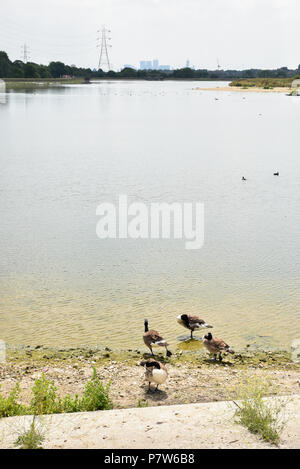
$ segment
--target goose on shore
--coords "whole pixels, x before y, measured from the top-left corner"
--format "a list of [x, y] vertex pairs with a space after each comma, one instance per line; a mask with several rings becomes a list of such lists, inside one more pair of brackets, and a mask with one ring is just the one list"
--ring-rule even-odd
[[184, 314], [177, 316], [177, 322], [183, 326], [191, 331], [191, 340], [193, 337], [193, 333], [195, 329], [200, 329], [201, 327], [206, 328], [210, 328], [214, 327], [208, 324], [204, 321], [205, 320], [198, 318], [200, 317]]
[[165, 347], [166, 351], [166, 356], [169, 357], [173, 354], [168, 350], [168, 344], [165, 339], [161, 336], [160, 335], [158, 331], [154, 330], [149, 330], [148, 325], [148, 321], [146, 318], [144, 321], [144, 330], [143, 339], [145, 344], [150, 350], [152, 355], [154, 356], [153, 350], [152, 347], [154, 346], [158, 346]]
[[168, 373], [166, 368], [165, 365], [158, 361], [153, 359], [154, 358], [150, 358], [149, 360], [140, 362], [140, 365], [145, 367], [145, 379], [149, 384], [148, 391], [150, 394], [151, 390], [151, 382], [154, 382], [156, 385], [155, 391], [158, 391], [158, 388], [159, 384], [163, 384], [166, 380], [168, 376]]
[[215, 359], [217, 359], [217, 354], [219, 354], [219, 360], [222, 361], [222, 352], [234, 354], [235, 353], [228, 344], [226, 344], [223, 340], [216, 337], [213, 337], [211, 333], [206, 334], [208, 335], [203, 336], [203, 344], [209, 352], [210, 353], [214, 354]]

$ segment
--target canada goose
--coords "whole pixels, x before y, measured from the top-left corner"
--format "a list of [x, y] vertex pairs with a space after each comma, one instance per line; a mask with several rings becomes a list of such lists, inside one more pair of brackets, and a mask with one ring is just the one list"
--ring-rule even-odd
[[273, 175], [275, 176], [279, 176], [279, 172], [277, 171], [278, 172], [274, 172]]
[[191, 331], [191, 340], [193, 337], [193, 333], [195, 329], [199, 329], [200, 327], [207, 328], [211, 328], [214, 326], [209, 325], [202, 319], [196, 316], [186, 315], [188, 314], [182, 314], [177, 317], [177, 322], [183, 326]]
[[166, 368], [165, 365], [158, 361], [153, 359], [154, 358], [150, 358], [150, 359], [146, 361], [142, 361], [140, 364], [141, 366], [145, 366], [145, 381], [148, 381], [149, 385], [148, 392], [151, 392], [151, 386], [150, 388], [151, 382], [157, 383], [156, 384], [156, 386], [155, 391], [159, 390], [158, 389], [159, 384], [163, 384], [166, 380], [168, 376], [168, 373]]
[[222, 361], [222, 352], [234, 354], [235, 353], [228, 344], [226, 344], [223, 340], [216, 337], [213, 337], [211, 333], [208, 333], [208, 334], [204, 336], [202, 340], [204, 345], [210, 353], [214, 353], [215, 359], [217, 358], [217, 354], [219, 353], [219, 360]]
[[244, 181], [248, 180], [243, 176], [242, 179]]
[[164, 338], [160, 336], [159, 332], [155, 330], [149, 330], [148, 327], [148, 320], [146, 319], [145, 318], [144, 323], [145, 331], [143, 335], [143, 339], [145, 344], [150, 350], [153, 356], [154, 356], [154, 354], [152, 348], [154, 346], [160, 346], [165, 347], [166, 351], [166, 356], [169, 357], [173, 354], [168, 350], [168, 344]]

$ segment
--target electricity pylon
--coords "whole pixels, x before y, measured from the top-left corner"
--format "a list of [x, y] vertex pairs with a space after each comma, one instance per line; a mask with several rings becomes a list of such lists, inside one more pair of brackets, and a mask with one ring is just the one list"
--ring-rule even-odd
[[[108, 30], [104, 25], [102, 29], [97, 31], [100, 35], [101, 32], [101, 36], [97, 37], [97, 47], [100, 47], [100, 52], [98, 66], [98, 71], [101, 67], [106, 68], [107, 66], [108, 71], [111, 70], [111, 66], [109, 58], [108, 50], [111, 46], [112, 47], [110, 43], [111, 39], [112, 38], [107, 35], [112, 31]], [[100, 41], [101, 39], [101, 44], [99, 43]]]
[[28, 46], [24, 43], [23, 47], [22, 45], [21, 47], [21, 51], [23, 62], [23, 63], [27, 63], [27, 62], [29, 58], [29, 50]]

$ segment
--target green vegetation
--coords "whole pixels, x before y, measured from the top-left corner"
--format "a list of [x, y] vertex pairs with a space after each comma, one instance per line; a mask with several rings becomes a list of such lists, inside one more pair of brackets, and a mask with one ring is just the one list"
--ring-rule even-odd
[[97, 375], [95, 367], [91, 380], [86, 383], [85, 389], [81, 398], [76, 394], [74, 398], [69, 395], [62, 398], [57, 396], [57, 389], [53, 381], [48, 380], [43, 372], [40, 378], [36, 379], [32, 389], [33, 398], [28, 406], [23, 405], [18, 402], [19, 396], [21, 390], [19, 383], [14, 387], [9, 396], [5, 398], [0, 394], [0, 418], [10, 416], [32, 414], [36, 415], [60, 413], [64, 413], [90, 411], [111, 409], [113, 405], [109, 395], [110, 384], [103, 385]]
[[31, 79], [36, 80], [41, 79], [45, 80], [60, 79], [75, 79], [79, 77], [87, 80], [91, 78], [128, 79], [160, 80], [169, 79], [204, 80], [226, 80], [224, 81], [243, 79], [282, 79], [289, 78], [300, 73], [300, 64], [296, 70], [289, 70], [286, 66], [273, 70], [250, 69], [246, 70], [220, 70], [194, 69], [187, 67], [175, 70], [137, 70], [127, 67], [118, 72], [112, 70], [105, 73], [102, 69], [98, 70], [67, 65], [59, 61], [51, 61], [49, 65], [37, 64], [33, 62], [24, 63], [20, 60], [11, 61], [6, 52], [0, 50], [0, 77], [8, 79], [13, 78], [17, 78], [22, 80]]
[[59, 86], [63, 84], [82, 84], [86, 82], [81, 78], [74, 78], [52, 79], [20, 79], [10, 78], [5, 80], [6, 84], [6, 89], [8, 90], [12, 89], [13, 90], [27, 90], [42, 89], [51, 87], [55, 86]]
[[252, 87], [256, 87], [266, 89], [271, 89], [275, 87], [285, 87], [290, 88], [293, 80], [300, 77], [294, 74], [294, 76], [277, 78], [276, 77], [272, 78], [259, 78], [243, 79], [232, 81], [229, 86], [236, 86], [246, 88]]
[[20, 392], [20, 387], [19, 383], [17, 383], [10, 393], [8, 397], [4, 398], [1, 394], [1, 384], [0, 387], [0, 418], [3, 417], [7, 417], [11, 416], [22, 415], [26, 413], [26, 407], [18, 403], [18, 400]]
[[284, 427], [284, 423], [280, 415], [284, 407], [284, 403], [282, 401], [267, 401], [262, 398], [270, 393], [270, 385], [267, 381], [263, 381], [255, 377], [251, 377], [246, 380], [246, 382], [240, 385], [237, 393], [237, 397], [240, 401], [235, 414], [237, 423], [238, 423], [246, 427], [250, 432], [258, 435], [264, 440], [273, 444], [278, 445], [280, 440], [280, 434]]
[[144, 408], [148, 407], [148, 401], [141, 399], [139, 399], [138, 402], [137, 407], [140, 408]]
[[20, 434], [14, 444], [14, 446], [19, 448], [22, 449], [42, 449], [42, 444], [44, 440], [45, 439], [44, 434], [41, 429], [36, 427], [36, 421], [35, 423], [36, 416], [34, 416], [29, 430], [24, 432], [25, 433]]
[[[134, 365], [144, 355], [138, 350], [112, 350], [98, 346], [89, 347], [67, 348], [61, 349], [46, 347], [33, 347], [28, 346], [20, 348], [7, 348], [7, 361], [12, 364], [44, 368], [46, 366], [57, 365], [57, 363], [62, 361], [66, 364], [72, 364], [76, 363], [79, 367], [84, 366], [92, 360], [96, 366], [107, 365], [114, 362], [123, 363], [129, 365]], [[265, 351], [258, 349], [250, 349], [250, 345], [243, 353], [228, 357], [225, 359], [234, 362], [235, 367], [247, 369], [250, 366], [277, 369], [281, 368], [288, 369], [300, 369], [300, 363], [294, 363], [291, 358], [291, 351]], [[172, 357], [167, 359], [163, 354], [158, 354], [157, 358], [168, 363], [178, 362], [192, 366], [198, 366], [202, 364], [211, 364], [201, 342], [202, 341], [188, 341], [186, 342], [181, 342], [177, 345], [177, 349]]]

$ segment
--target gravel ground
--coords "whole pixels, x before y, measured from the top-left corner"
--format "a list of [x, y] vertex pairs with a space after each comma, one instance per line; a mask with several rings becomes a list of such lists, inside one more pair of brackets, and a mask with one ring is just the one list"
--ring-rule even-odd
[[104, 383], [111, 382], [110, 395], [115, 408], [137, 407], [139, 402], [154, 406], [208, 402], [232, 399], [236, 397], [236, 391], [240, 383], [247, 376], [257, 376], [264, 380], [268, 379], [271, 384], [270, 393], [279, 395], [296, 394], [300, 393], [300, 374], [299, 369], [291, 369], [283, 367], [279, 369], [266, 367], [262, 364], [245, 368], [237, 367], [234, 362], [227, 359], [221, 364], [217, 362], [210, 362], [197, 365], [193, 363], [168, 363], [167, 367], [169, 375], [168, 381], [161, 386], [161, 393], [147, 394], [148, 385], [144, 382], [144, 369], [139, 365], [140, 359], [132, 364], [110, 360], [105, 363], [98, 364], [96, 360], [81, 359], [68, 363], [61, 361], [54, 363], [40, 363], [28, 362], [0, 364], [0, 383], [2, 392], [5, 397], [15, 384], [19, 381], [22, 391], [20, 397], [21, 403], [29, 403], [32, 396], [31, 389], [35, 380], [44, 371], [49, 379], [54, 381], [58, 389], [57, 393], [61, 396], [68, 394], [74, 395], [82, 393], [85, 385], [92, 375], [92, 367], [96, 367], [98, 375]]

